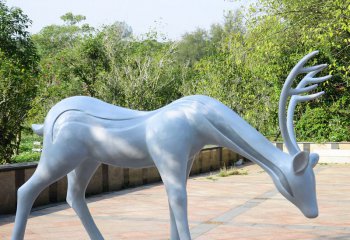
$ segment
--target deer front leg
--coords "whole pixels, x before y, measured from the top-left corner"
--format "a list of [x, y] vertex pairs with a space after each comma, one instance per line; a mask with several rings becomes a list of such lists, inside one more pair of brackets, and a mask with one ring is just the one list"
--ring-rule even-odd
[[74, 210], [80, 219], [85, 228], [89, 235], [90, 239], [97, 240], [101, 240], [103, 238], [92, 217], [85, 200], [85, 194], [87, 186], [91, 178], [98, 167], [100, 163], [90, 160], [86, 160], [88, 161], [83, 162], [73, 171], [68, 174], [68, 181], [67, 202]]
[[25, 229], [27, 222], [28, 217], [33, 204], [39, 193], [51, 184], [64, 176], [72, 170], [78, 165], [80, 160], [78, 158], [73, 161], [66, 161], [68, 160], [65, 155], [57, 156], [53, 156], [50, 162], [45, 156], [45, 149], [37, 168], [33, 175], [24, 185], [19, 188], [18, 193], [18, 198], [14, 229], [13, 231], [12, 240], [22, 240], [24, 237]]

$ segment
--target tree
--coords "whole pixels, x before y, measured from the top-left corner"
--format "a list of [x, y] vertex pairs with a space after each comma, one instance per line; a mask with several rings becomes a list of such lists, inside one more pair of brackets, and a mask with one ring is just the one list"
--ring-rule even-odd
[[209, 37], [207, 31], [206, 31], [202, 29], [198, 29], [193, 32], [184, 34], [181, 40], [178, 44], [177, 49], [177, 57], [180, 62], [183, 63], [187, 64], [191, 66], [197, 61], [204, 57], [209, 55]]
[[9, 162], [13, 154], [17, 151], [21, 137], [21, 126], [26, 119], [27, 113], [30, 108], [30, 104], [36, 93], [37, 87], [35, 83], [35, 78], [38, 73], [38, 57], [35, 47], [27, 30], [26, 30], [31, 22], [27, 16], [18, 8], [8, 8], [1, 0], [0, 5], [0, 89], [1, 93], [0, 106], [0, 158], [2, 162]]
[[94, 97], [96, 96], [97, 86], [98, 83], [103, 80], [105, 74], [109, 71], [110, 65], [107, 58], [103, 43], [103, 34], [98, 34], [96, 35], [91, 35], [85, 38], [79, 46], [77, 46], [76, 53], [79, 59], [71, 62], [73, 73], [79, 80], [83, 84], [84, 92], [87, 95]]
[[[348, 107], [350, 103], [350, 62], [349, 58], [350, 50], [350, 29], [349, 25], [350, 13], [350, 0], [338, 0], [334, 1], [330, 0], [319, 1], [315, 0], [308, 1], [288, 0], [260, 0], [252, 10], [251, 23], [250, 27], [255, 34], [254, 43], [255, 47], [251, 44], [254, 51], [258, 48], [262, 49], [267, 59], [275, 58], [280, 65], [290, 66], [292, 62], [296, 62], [298, 58], [316, 49], [320, 50], [320, 54], [315, 61], [329, 63], [329, 67], [326, 71], [333, 75], [332, 79], [322, 84], [322, 88], [326, 89], [326, 94], [321, 99], [301, 105], [296, 113], [296, 118], [297, 127], [300, 131], [299, 140], [314, 140], [313, 136], [318, 136], [315, 140], [324, 141], [350, 141], [350, 112]], [[308, 129], [315, 129], [312, 125], [314, 121], [324, 123], [325, 116], [327, 116], [328, 127], [322, 127], [320, 126], [317, 131], [306, 131], [306, 125]], [[275, 24], [265, 25], [264, 23], [274, 20]], [[323, 112], [330, 112], [331, 114], [324, 115]], [[315, 115], [310, 117], [313, 110]], [[284, 79], [283, 74], [279, 78]]]
[[211, 96], [221, 101], [228, 106], [236, 111], [239, 115], [243, 117], [255, 127], [265, 134], [269, 132], [270, 124], [266, 124], [271, 120], [271, 111], [274, 93], [272, 88], [270, 82], [260, 78], [261, 75], [257, 75], [255, 67], [256, 63], [250, 58], [246, 30], [243, 23], [243, 15], [239, 12], [235, 12], [225, 16], [225, 22], [221, 25], [217, 24], [212, 26], [211, 33], [210, 44], [216, 49], [212, 51], [213, 54], [199, 60], [194, 66], [194, 74], [191, 81], [187, 82], [183, 89], [185, 95], [192, 94], [202, 94]]
[[177, 63], [173, 53], [175, 46], [173, 43], [162, 43], [157, 41], [157, 36], [153, 34], [149, 34], [147, 38], [142, 40], [136, 39], [129, 35], [125, 35], [125, 25], [116, 24], [103, 28], [102, 34], [104, 35], [104, 44], [107, 58], [109, 62], [110, 70], [105, 76], [105, 80], [98, 86], [98, 97], [114, 104], [130, 108], [144, 110], [152, 110], [160, 107], [181, 96], [179, 89], [181, 84], [182, 69]]
[[79, 15], [74, 15], [71, 13], [67, 13], [60, 18], [65, 22], [61, 25], [50, 25], [45, 27], [37, 34], [33, 35], [33, 40], [41, 57], [40, 66], [41, 71], [38, 77], [39, 90], [37, 96], [32, 103], [32, 108], [29, 113], [29, 118], [31, 122], [43, 122], [44, 118], [51, 107], [56, 103], [66, 97], [77, 95], [89, 95], [83, 80], [81, 78], [84, 74], [80, 74], [79, 70], [86, 62], [84, 56], [81, 55], [83, 51], [82, 43], [87, 39], [94, 37], [95, 30], [87, 24], [82, 24], [86, 17]]
[[72, 48], [81, 41], [84, 36], [88, 36], [94, 32], [94, 28], [93, 28], [87, 24], [80, 24], [85, 20], [85, 16], [79, 15], [74, 15], [71, 13], [67, 13], [61, 17], [64, 23], [63, 25], [50, 25], [43, 28], [39, 33], [34, 35], [33, 39], [38, 49], [40, 55], [45, 58], [48, 58], [68, 48]]
[[82, 15], [73, 15], [73, 13], [69, 12], [65, 14], [66, 15], [61, 16], [61, 20], [62, 20], [67, 24], [71, 26], [75, 25], [81, 22], [82, 21], [86, 20], [86, 17]]

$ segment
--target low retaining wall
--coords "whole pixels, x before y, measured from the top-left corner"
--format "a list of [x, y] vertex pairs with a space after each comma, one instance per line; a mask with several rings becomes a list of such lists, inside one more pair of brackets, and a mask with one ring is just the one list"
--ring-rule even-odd
[[[311, 143], [299, 143], [299, 148], [305, 151], [313, 152], [317, 152], [319, 154], [320, 158], [319, 163], [350, 163], [350, 144], [349, 142], [345, 142], [343, 143], [325, 143], [321, 144]], [[284, 151], [287, 151], [285, 146], [281, 143], [276, 143], [279, 148], [283, 148]]]
[[[154, 167], [138, 169], [119, 168], [103, 164], [96, 171], [89, 184], [86, 191], [86, 195], [92, 195], [104, 192], [115, 191], [131, 187], [157, 182], [161, 180], [158, 170]], [[16, 209], [17, 191], [20, 186], [31, 177], [37, 167], [37, 163], [25, 163], [21, 164], [13, 164], [0, 166], [0, 214], [7, 214], [14, 213]], [[217, 170], [224, 166], [229, 166], [239, 159], [238, 155], [226, 149], [215, 147], [211, 147], [202, 150], [196, 157], [190, 175], [203, 173]], [[52, 184], [40, 194], [34, 204], [35, 207], [53, 203], [65, 201], [67, 188], [67, 177], [64, 178]]]
[[[104, 192], [114, 191], [156, 182], [160, 181], [160, 175], [155, 167], [138, 169], [125, 169], [102, 164], [97, 170], [91, 180], [87, 188], [86, 195], [92, 195]], [[0, 166], [0, 214], [7, 214], [14, 213], [16, 209], [17, 194], [16, 193], [19, 187], [33, 175], [38, 163], [25, 163], [19, 164], [4, 165]], [[191, 172], [192, 175], [218, 170], [224, 166], [231, 166], [242, 157], [235, 153], [225, 148], [217, 147], [204, 148], [196, 157]], [[56, 182], [51, 185], [41, 193], [33, 205], [38, 206], [65, 201], [67, 188], [67, 177]], [[300, 149], [308, 151], [313, 151], [319, 149], [337, 149], [350, 150], [350, 143], [330, 143], [324, 144], [300, 143]], [[275, 145], [281, 149], [286, 149], [281, 142]]]
[[[298, 145], [301, 150], [309, 151], [314, 152], [312, 151], [325, 150], [350, 150], [350, 142], [339, 142], [321, 143], [317, 143], [303, 142], [299, 142]], [[285, 145], [281, 142], [278, 142], [274, 144], [281, 148], [283, 147], [283, 150], [287, 150], [286, 149]]]

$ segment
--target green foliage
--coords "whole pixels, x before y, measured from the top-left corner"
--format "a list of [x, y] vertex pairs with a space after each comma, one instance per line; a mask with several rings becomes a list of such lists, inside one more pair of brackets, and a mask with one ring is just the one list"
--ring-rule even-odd
[[30, 36], [26, 29], [30, 23], [29, 19], [25, 16], [19, 8], [9, 8], [2, 2], [0, 2], [0, 90], [1, 94], [0, 103], [0, 160], [3, 162], [9, 162], [13, 154], [18, 152], [18, 148], [21, 137], [21, 124], [25, 121], [30, 105], [31, 100], [35, 97], [37, 87], [34, 80], [37, 75], [37, 64], [38, 58], [35, 47], [31, 40]]
[[225, 16], [225, 20], [222, 25], [216, 24], [212, 26], [210, 32], [205, 35], [206, 45], [201, 49], [206, 49], [210, 53], [197, 59], [189, 70], [188, 79], [182, 87], [183, 94], [202, 94], [209, 95], [220, 100], [237, 112], [267, 137], [277, 141], [279, 133], [277, 112], [280, 92], [287, 75], [298, 60], [311, 51], [319, 49], [321, 54], [309, 64], [324, 62], [330, 63], [330, 67], [319, 75], [333, 74], [333, 78], [320, 86], [327, 93], [319, 100], [301, 104], [296, 110], [295, 118], [298, 140], [303, 141], [349, 141], [349, 107], [350, 102], [349, 67], [349, 23], [349, 1], [317, 1], [261, 0], [252, 5], [247, 15], [243, 16], [241, 12], [231, 12]]
[[[274, 89], [270, 79], [266, 79], [266, 67], [256, 67], [260, 65], [256, 61], [258, 56], [248, 50], [250, 38], [247, 34], [243, 24], [243, 16], [239, 11], [226, 16], [226, 22], [221, 26], [215, 24], [215, 31], [210, 35], [216, 42], [217, 40], [215, 54], [201, 59], [193, 67], [194, 73], [191, 81], [187, 81], [183, 88], [183, 94], [202, 94], [211, 96], [221, 101], [234, 110], [248, 121], [254, 126], [265, 134], [275, 130], [270, 130], [272, 123], [276, 122], [274, 113], [276, 106], [274, 95]], [[220, 37], [217, 36], [218, 32], [220, 32]]]
[[39, 161], [41, 152], [23, 152], [13, 157], [12, 162], [15, 163], [28, 162], [32, 162]]
[[97, 87], [98, 97], [114, 104], [117, 104], [129, 108], [145, 110], [152, 110], [160, 107], [181, 96], [179, 90], [181, 82], [182, 70], [176, 62], [173, 52], [175, 46], [171, 43], [162, 43], [157, 41], [155, 36], [151, 36], [145, 40], [131, 39], [126, 39], [120, 36], [120, 31], [114, 27], [112, 28], [105, 28], [102, 33], [105, 37], [104, 46], [109, 63], [110, 69], [105, 76], [105, 80]]
[[[285, 0], [259, 0], [254, 8], [252, 6], [250, 27], [252, 31], [257, 33], [255, 40], [256, 44], [265, 51], [268, 58], [275, 59], [279, 65], [283, 63], [288, 66], [302, 56], [314, 50], [319, 49], [321, 54], [318, 57], [317, 62], [325, 62], [330, 64], [326, 71], [333, 75], [333, 78], [320, 86], [326, 90], [326, 94], [319, 100], [315, 102], [305, 103], [310, 113], [303, 114], [305, 107], [300, 108], [295, 118], [298, 131], [299, 140], [312, 140], [314, 132], [316, 134], [315, 138], [319, 141], [349, 141], [350, 137], [348, 129], [350, 116], [349, 115], [350, 94], [349, 75], [350, 68], [349, 55], [349, 24], [350, 12], [349, 8], [350, 0], [339, 0], [335, 1], [329, 0], [319, 1], [313, 0], [309, 1]], [[313, 121], [317, 122], [317, 131], [312, 127]], [[276, 24], [264, 24], [273, 20]], [[318, 107], [329, 113], [325, 115]], [[322, 124], [326, 120], [330, 125]], [[281, 72], [288, 73], [287, 68]], [[315, 113], [311, 113], [315, 107]], [[275, 56], [279, 54], [282, 58]], [[271, 73], [271, 76], [277, 75]]]
[[8, 57], [17, 61], [25, 67], [31, 66], [38, 61], [38, 57], [36, 51], [34, 47], [27, 29], [31, 23], [28, 17], [23, 13], [21, 9], [17, 8], [9, 8], [5, 5], [3, 1], [0, 1], [0, 48], [3, 53], [5, 57]]
[[333, 109], [324, 109], [320, 107], [312, 108], [308, 107], [305, 112], [300, 118], [296, 127], [296, 132], [299, 133], [298, 138], [307, 141], [325, 142], [329, 141], [334, 142], [343, 141], [349, 139], [350, 133], [350, 125], [349, 112], [342, 115], [338, 115], [338, 110], [334, 111]]
[[102, 33], [97, 35], [91, 35], [85, 38], [75, 50], [77, 51], [74, 59], [71, 63], [72, 70], [73, 75], [77, 78], [77, 80], [83, 84], [83, 90], [86, 95], [92, 96], [96, 96], [97, 87], [96, 85], [100, 83], [98, 82], [103, 80], [104, 76], [109, 70], [109, 64], [103, 44]]
[[210, 43], [209, 38], [207, 31], [206, 31], [202, 29], [197, 29], [197, 30], [191, 33], [187, 33], [183, 35], [182, 40], [178, 43], [177, 50], [177, 59], [182, 63], [186, 63], [190, 65], [192, 65], [197, 61], [210, 54], [209, 43]]
[[82, 15], [74, 15], [70, 12], [67, 13], [62, 16], [61, 15], [61, 20], [62, 20], [66, 23], [71, 26], [81, 22], [82, 21], [86, 20], [86, 17]]
[[[60, 26], [48, 26], [33, 38], [42, 54], [40, 84], [40, 92], [35, 100], [30, 115], [32, 121], [43, 121], [46, 112], [57, 102], [63, 98], [74, 95], [87, 95], [97, 97], [111, 103], [126, 107], [147, 110], [155, 109], [181, 96], [178, 89], [181, 82], [181, 67], [176, 63], [173, 53], [175, 45], [169, 42], [163, 43], [157, 41], [157, 35], [150, 33], [146, 39], [142, 40], [133, 37], [131, 28], [124, 23], [118, 22], [98, 30], [85, 32], [80, 26], [72, 24]], [[52, 39], [53, 45], [48, 44], [44, 39]], [[64, 44], [60, 43], [62, 36], [67, 40]]]
[[[94, 95], [90, 85], [91, 74], [95, 74], [92, 78], [96, 75], [95, 63], [91, 63], [94, 59], [90, 61], [89, 57], [95, 58], [89, 51], [90, 45], [94, 46], [93, 40], [94, 29], [86, 24], [81, 26], [77, 25], [80, 21], [84, 20], [84, 16], [76, 16], [69, 13], [61, 17], [67, 23], [63, 25], [52, 25], [45, 27], [37, 34], [32, 37], [37, 47], [41, 57], [40, 66], [41, 70], [38, 79], [39, 90], [37, 96], [32, 103], [32, 108], [29, 113], [29, 122], [43, 122], [45, 116], [51, 107], [59, 101], [67, 97], [77, 95]], [[85, 40], [93, 43], [82, 44]]]
[[90, 27], [88, 24], [78, 25], [81, 21], [85, 20], [85, 17], [80, 15], [74, 15], [71, 13], [67, 13], [60, 18], [66, 23], [63, 25], [50, 25], [45, 27], [37, 34], [33, 35], [33, 40], [36, 44], [40, 55], [45, 58], [50, 58], [63, 51], [70, 48], [74, 48], [81, 41], [84, 36], [89, 35], [94, 32], [94, 28]]
[[[0, 45], [2, 61], [0, 65], [1, 90], [5, 99], [15, 107], [11, 111], [25, 105], [26, 110], [15, 116], [22, 121], [11, 121], [6, 139], [18, 146], [18, 132], [31, 102], [28, 122], [43, 122], [46, 114], [51, 107], [63, 98], [75, 95], [84, 95], [93, 96], [114, 104], [134, 109], [151, 110], [158, 108], [184, 95], [199, 94], [209, 95], [223, 102], [238, 113], [263, 134], [272, 140], [279, 139], [278, 115], [277, 111], [280, 92], [287, 75], [298, 60], [306, 54], [316, 49], [320, 50], [320, 54], [309, 64], [328, 62], [330, 67], [319, 75], [331, 74], [335, 77], [319, 86], [327, 92], [321, 99], [301, 104], [297, 108], [294, 117], [298, 141], [350, 141], [350, 117], [349, 113], [350, 97], [350, 24], [350, 0], [312, 0], [308, 1], [290, 0], [260, 0], [253, 3], [245, 15], [242, 11], [227, 12], [223, 24], [213, 24], [209, 30], [198, 29], [193, 32], [185, 34], [179, 42], [159, 41], [159, 34], [151, 31], [141, 39], [133, 36], [131, 27], [123, 22], [118, 22], [95, 29], [84, 23], [86, 17], [69, 13], [62, 16], [63, 25], [52, 25], [44, 28], [32, 38], [41, 57], [40, 68], [36, 84], [31, 82], [37, 70], [35, 63], [39, 60], [29, 34], [25, 30], [30, 21], [19, 9], [8, 9], [4, 4], [0, 4]], [[21, 150], [25, 160], [32, 157], [30, 151]], [[37, 95], [32, 101], [37, 87]], [[6, 150], [9, 157], [11, 150]]]

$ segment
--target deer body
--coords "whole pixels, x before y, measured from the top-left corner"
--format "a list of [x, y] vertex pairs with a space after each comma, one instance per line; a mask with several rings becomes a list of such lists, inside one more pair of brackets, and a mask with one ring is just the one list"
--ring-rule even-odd
[[52, 108], [45, 122], [45, 136], [44, 149], [56, 148], [57, 138], [66, 138], [67, 146], [78, 143], [84, 146], [88, 158], [94, 159], [99, 162], [127, 168], [138, 168], [155, 166], [148, 149], [153, 147], [148, 143], [154, 141], [165, 141], [169, 138], [172, 144], [185, 143], [188, 147], [188, 158], [192, 157], [204, 146], [210, 144], [228, 147], [233, 150], [263, 166], [280, 163], [280, 159], [286, 159], [289, 155], [279, 150], [262, 135], [247, 123], [237, 114], [218, 101], [209, 97], [196, 95], [182, 98], [163, 108], [155, 111], [147, 112], [126, 109], [114, 106], [93, 98], [81, 96], [68, 98], [62, 101]]
[[284, 153], [273, 145], [262, 135], [230, 109], [218, 101], [209, 97], [196, 95], [182, 98], [160, 109], [148, 112], [131, 110], [111, 105], [90, 97], [74, 97], [65, 99], [54, 106], [47, 115], [43, 126], [34, 126], [34, 132], [44, 136], [43, 151], [37, 169], [34, 174], [18, 191], [18, 204], [12, 240], [23, 239], [27, 219], [34, 200], [43, 189], [64, 176], [68, 175], [68, 182], [67, 201], [80, 218], [91, 239], [104, 239], [94, 222], [85, 202], [85, 191], [89, 181], [98, 166], [103, 163], [121, 167], [138, 168], [153, 166], [157, 167], [164, 183], [168, 195], [171, 224], [171, 239], [190, 239], [187, 215], [187, 201], [186, 184], [191, 168], [195, 154], [205, 145], [212, 144], [229, 148], [260, 165], [270, 175], [281, 194], [294, 204], [308, 217], [316, 217], [318, 213], [317, 206], [314, 174], [312, 168], [317, 162], [317, 157], [297, 149], [291, 154]]

